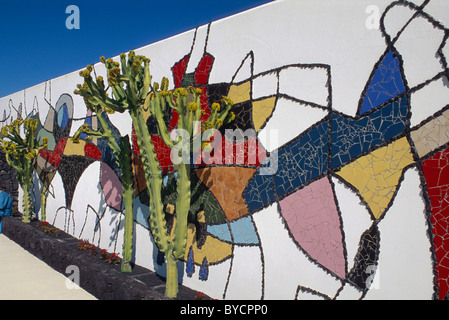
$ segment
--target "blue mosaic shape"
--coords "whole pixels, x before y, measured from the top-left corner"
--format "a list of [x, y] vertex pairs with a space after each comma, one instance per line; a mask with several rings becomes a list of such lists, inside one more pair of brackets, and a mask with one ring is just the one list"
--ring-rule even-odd
[[165, 257], [164, 253], [163, 253], [159, 250], [158, 249], [157, 260], [156, 258], [156, 263], [161, 266], [162, 266], [164, 262], [165, 264]]
[[321, 175], [327, 171], [328, 167], [328, 120], [326, 119], [302, 134], [298, 139], [294, 140], [280, 149], [278, 153], [278, 168], [277, 172], [274, 176], [277, 196], [281, 198], [286, 194], [304, 185], [309, 181]]
[[[329, 147], [328, 136], [328, 118], [326, 118], [306, 131], [297, 138], [280, 148], [277, 153], [277, 171], [272, 175], [264, 175], [260, 174], [260, 166], [248, 184], [244, 194], [249, 212], [254, 212], [276, 201], [277, 197], [281, 198], [286, 194], [304, 185], [309, 181], [327, 172]], [[274, 192], [274, 187], [276, 187], [276, 195]]]
[[67, 125], [69, 122], [69, 116], [67, 106], [65, 103], [59, 108], [58, 113], [58, 124], [61, 129], [64, 129]]
[[272, 175], [259, 175], [260, 170], [258, 170], [248, 183], [248, 184], [244, 193], [244, 197], [246, 201], [249, 212], [252, 212], [262, 208], [267, 205], [277, 200], [274, 193], [274, 183]]
[[[119, 177], [121, 177], [121, 173], [120, 169], [117, 164], [114, 154], [107, 141], [105, 138], [97, 138], [97, 146], [101, 153], [101, 160], [109, 165], [117, 175]], [[112, 132], [118, 145], [120, 145], [120, 137], [121, 135], [119, 131], [111, 122], [107, 115], [103, 112], [103, 116], [108, 125], [109, 128]], [[91, 124], [91, 120], [87, 118], [85, 122]], [[90, 120], [90, 123], [87, 121]]]
[[205, 257], [202, 263], [202, 266], [200, 268], [199, 275], [199, 279], [204, 281], [208, 279], [208, 263], [206, 258]]
[[254, 224], [250, 216], [246, 216], [237, 220], [231, 221], [230, 226], [231, 230], [234, 241], [234, 244], [250, 245], [254, 245], [259, 243], [259, 242]]
[[360, 115], [370, 110], [406, 91], [405, 90], [404, 81], [400, 69], [400, 60], [390, 51], [389, 51], [377, 68], [365, 93], [364, 99], [359, 113]]
[[195, 270], [195, 266], [193, 256], [193, 251], [192, 247], [190, 247], [188, 257], [186, 264], [186, 272], [188, 277], [192, 277], [193, 274]]
[[229, 227], [227, 223], [222, 223], [224, 224], [208, 225], [207, 228], [207, 232], [216, 238], [223, 241], [230, 242], [232, 238], [231, 237], [231, 233], [229, 229]]
[[136, 222], [140, 224], [144, 227], [148, 229], [150, 229], [149, 220], [148, 222], [149, 216], [149, 206], [142, 203], [140, 199], [140, 196], [136, 196], [135, 200], [133, 204], [134, 208], [134, 218]]
[[224, 241], [239, 245], [255, 245], [259, 243], [259, 242], [252, 218], [248, 216], [246, 216], [239, 219], [230, 222], [228, 227], [228, 223], [207, 226], [207, 232], [218, 239]]
[[331, 114], [331, 152], [332, 154], [331, 167], [334, 168], [345, 164], [380, 144], [389, 140], [402, 133], [406, 128], [408, 108], [406, 97], [402, 97], [359, 119], [355, 119], [336, 113]]
[[[93, 128], [92, 127], [92, 119], [91, 117], [87, 117], [85, 121], [85, 123], [89, 125], [89, 127]], [[84, 140], [87, 138], [87, 134], [85, 133], [80, 133], [80, 137], [83, 141]]]

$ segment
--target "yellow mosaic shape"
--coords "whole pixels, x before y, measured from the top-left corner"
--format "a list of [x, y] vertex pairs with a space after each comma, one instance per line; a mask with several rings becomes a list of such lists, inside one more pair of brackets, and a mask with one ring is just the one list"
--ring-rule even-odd
[[255, 130], [257, 131], [263, 126], [266, 121], [268, 117], [270, 117], [273, 111], [274, 107], [275, 107], [276, 97], [270, 97], [262, 100], [254, 101], [253, 100], [252, 107], [252, 114], [254, 126]]
[[251, 91], [251, 81], [247, 81], [243, 83], [238, 85], [231, 85], [227, 97], [231, 99], [232, 100], [234, 104], [236, 104], [247, 101], [251, 99], [250, 93]]
[[196, 228], [194, 224], [189, 224], [187, 232], [187, 242], [185, 254], [184, 261], [188, 260], [189, 251], [192, 247], [194, 262], [197, 264], [201, 265], [206, 256], [208, 264], [212, 264], [220, 262], [226, 259], [231, 256], [232, 252], [232, 245], [212, 237], [208, 235], [205, 242], [201, 248], [201, 249], [198, 248], [196, 238]]
[[357, 189], [359, 193], [369, 206], [374, 217], [378, 219], [382, 216], [389, 204], [398, 186], [399, 180], [405, 167], [414, 162], [409, 143], [405, 137], [404, 137], [372, 152], [364, 156], [345, 166], [335, 174], [337, 174]]
[[85, 155], [84, 148], [86, 143], [85, 141], [80, 139], [79, 142], [80, 143], [74, 143], [71, 138], [67, 139], [66, 145], [64, 149], [64, 155], [78, 155], [83, 156]]

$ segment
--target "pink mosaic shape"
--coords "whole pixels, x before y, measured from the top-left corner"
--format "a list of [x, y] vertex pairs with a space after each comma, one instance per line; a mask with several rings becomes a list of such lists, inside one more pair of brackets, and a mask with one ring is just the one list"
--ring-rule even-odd
[[324, 177], [299, 190], [280, 201], [280, 205], [281, 211], [291, 234], [302, 249], [305, 250], [312, 259], [339, 277], [344, 279], [346, 267], [343, 244], [343, 239], [340, 219], [333, 192], [332, 187], [329, 181], [328, 177]]
[[122, 210], [121, 209], [122, 197], [122, 188], [121, 183], [119, 179], [113, 170], [107, 164], [102, 162], [100, 168], [100, 182], [105, 198], [107, 205], [113, 208], [118, 211]]

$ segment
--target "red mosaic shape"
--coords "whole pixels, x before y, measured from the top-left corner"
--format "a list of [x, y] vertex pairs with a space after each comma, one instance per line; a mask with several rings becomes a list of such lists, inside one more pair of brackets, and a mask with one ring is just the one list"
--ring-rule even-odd
[[432, 232], [434, 235], [434, 248], [437, 259], [436, 269], [437, 273], [437, 281], [439, 289], [439, 299], [443, 299], [449, 294], [449, 203], [449, 148], [448, 148], [423, 161], [422, 168], [428, 190], [428, 195], [431, 203], [430, 207], [431, 213]]
[[160, 136], [152, 135], [151, 139], [153, 143], [155, 151], [157, 155], [156, 156], [159, 162], [159, 164], [162, 170], [163, 174], [165, 174], [171, 171], [172, 171], [172, 162], [170, 157], [171, 153], [171, 149], [164, 143], [162, 138]]
[[179, 115], [176, 110], [173, 109], [172, 116], [169, 126], [168, 126], [167, 130], [170, 131], [176, 127], [177, 127], [179, 118]]
[[134, 154], [139, 155], [140, 155], [140, 151], [137, 140], [137, 136], [136, 135], [134, 126], [132, 126], [132, 149]]
[[190, 55], [187, 55], [184, 57], [172, 67], [173, 76], [174, 80], [175, 87], [180, 87], [187, 67], [188, 62], [190, 58]]
[[[261, 163], [267, 156], [266, 151], [256, 138], [250, 138], [243, 142], [237, 143], [230, 142], [223, 136], [221, 136], [221, 148], [214, 148], [210, 153], [202, 151], [201, 157], [197, 156], [194, 163], [199, 166], [220, 165], [220, 164], [229, 165], [238, 165], [255, 168], [259, 167]], [[211, 145], [215, 147], [215, 139], [220, 139], [220, 136], [215, 136], [210, 139]]]
[[94, 145], [90, 143], [86, 143], [85, 147], [84, 148], [84, 152], [85, 156], [98, 160], [100, 160], [102, 155], [100, 149], [98, 148]]
[[207, 53], [205, 53], [199, 63], [195, 71], [195, 83], [198, 85], [204, 85], [208, 84], [209, 77], [212, 67], [214, 60], [213, 56]]
[[207, 93], [207, 87], [199, 87], [203, 90], [202, 91], [200, 98], [201, 108], [204, 112], [204, 113], [205, 114], [201, 115], [200, 120], [202, 122], [206, 121], [210, 116], [210, 111]]
[[59, 141], [55, 147], [54, 151], [51, 151], [43, 149], [39, 150], [40, 155], [51, 164], [56, 168], [58, 168], [61, 159], [67, 142], [67, 139], [61, 139]]

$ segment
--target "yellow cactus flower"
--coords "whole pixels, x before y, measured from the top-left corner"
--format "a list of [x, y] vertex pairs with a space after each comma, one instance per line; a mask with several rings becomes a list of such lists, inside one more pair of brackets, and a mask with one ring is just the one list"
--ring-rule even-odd
[[231, 105], [233, 105], [234, 104], [232, 100], [229, 98], [225, 96], [224, 97], [223, 95], [221, 100], [225, 103]]
[[190, 102], [188, 106], [188, 110], [192, 111], [196, 111], [198, 109], [198, 105], [194, 102]]
[[218, 103], [214, 103], [211, 105], [211, 109], [214, 111], [217, 110], [215, 111], [220, 111], [220, 104]]

